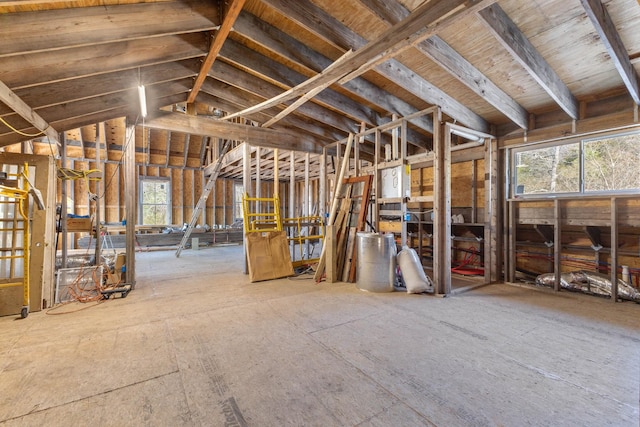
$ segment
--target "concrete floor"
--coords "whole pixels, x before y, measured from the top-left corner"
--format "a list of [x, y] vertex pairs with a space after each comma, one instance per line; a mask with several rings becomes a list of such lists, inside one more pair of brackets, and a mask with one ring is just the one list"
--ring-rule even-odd
[[200, 426], [524, 426], [637, 426], [639, 422], [640, 340], [640, 305], [632, 303], [613, 304], [609, 300], [563, 292], [559, 294], [506, 285], [493, 285], [448, 298], [400, 293], [374, 294], [359, 291], [351, 284], [314, 284], [310, 275], [300, 280], [287, 279], [251, 284], [241, 272], [241, 246], [231, 246], [184, 252], [179, 260], [170, 252], [137, 253], [138, 286], [127, 298], [113, 300], [70, 314], [56, 316], [33, 312], [27, 319], [0, 318], [0, 426]]

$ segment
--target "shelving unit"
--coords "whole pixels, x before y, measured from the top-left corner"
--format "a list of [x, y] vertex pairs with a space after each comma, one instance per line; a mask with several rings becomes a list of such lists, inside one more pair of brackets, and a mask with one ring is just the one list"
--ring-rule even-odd
[[[636, 195], [616, 196], [601, 195], [587, 196], [583, 195], [579, 199], [570, 197], [549, 199], [515, 198], [507, 200], [505, 225], [507, 237], [505, 274], [507, 281], [514, 282], [518, 268], [517, 253], [522, 249], [541, 249], [546, 251], [550, 269], [555, 275], [555, 290], [560, 291], [560, 274], [568, 270], [562, 259], [568, 255], [577, 256], [591, 262], [597, 270], [607, 270], [612, 284], [612, 301], [617, 302], [617, 281], [620, 276], [621, 258], [631, 261], [640, 257], [640, 203]], [[637, 242], [631, 238], [621, 239], [621, 229], [625, 230], [625, 236], [637, 236]]]

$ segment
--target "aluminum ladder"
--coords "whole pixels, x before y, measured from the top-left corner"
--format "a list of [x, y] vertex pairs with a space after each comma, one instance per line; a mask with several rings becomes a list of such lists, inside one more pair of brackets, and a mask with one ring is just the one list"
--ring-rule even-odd
[[225, 140], [225, 141], [220, 154], [214, 166], [214, 169], [209, 178], [206, 184], [202, 194], [195, 207], [190, 221], [176, 252], [176, 257], [179, 257], [186, 244], [197, 221], [201, 210], [205, 207], [209, 194], [214, 187], [221, 168], [223, 159], [231, 145], [231, 140]]

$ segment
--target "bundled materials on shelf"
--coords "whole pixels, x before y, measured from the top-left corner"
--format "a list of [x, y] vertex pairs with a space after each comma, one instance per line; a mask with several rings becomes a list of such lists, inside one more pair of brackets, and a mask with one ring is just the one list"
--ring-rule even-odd
[[[596, 295], [607, 296], [611, 297], [612, 291], [612, 284], [608, 276], [599, 273], [581, 270], [567, 273], [562, 273], [560, 277], [560, 284], [562, 289]], [[622, 280], [618, 279], [617, 286], [618, 286], [617, 295], [621, 299], [640, 302], [640, 292], [629, 284]], [[546, 273], [538, 276], [535, 281], [536, 285], [549, 287], [553, 287], [555, 283], [555, 273]]]

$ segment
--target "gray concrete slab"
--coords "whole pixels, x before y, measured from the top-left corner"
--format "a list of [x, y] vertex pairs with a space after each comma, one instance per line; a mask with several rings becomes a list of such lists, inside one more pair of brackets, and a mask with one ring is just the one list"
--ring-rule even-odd
[[311, 275], [252, 284], [242, 272], [242, 247], [224, 247], [183, 252], [179, 260], [170, 252], [137, 253], [138, 287], [126, 297], [91, 306], [72, 304], [53, 311], [62, 315], [33, 313], [26, 319], [0, 318], [0, 426], [60, 425], [239, 426], [522, 426], [637, 426], [639, 422], [640, 376], [640, 304], [629, 303], [614, 304], [603, 298], [505, 285], [492, 285], [449, 298], [399, 293], [375, 294], [360, 291], [352, 284], [315, 284]]

